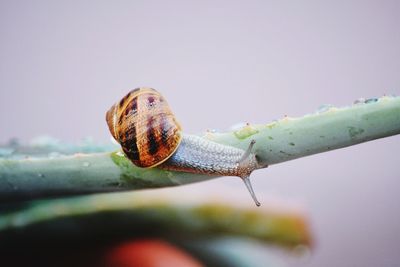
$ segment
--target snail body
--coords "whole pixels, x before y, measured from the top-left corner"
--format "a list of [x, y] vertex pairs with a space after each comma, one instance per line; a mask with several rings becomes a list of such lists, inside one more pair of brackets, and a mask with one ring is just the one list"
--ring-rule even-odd
[[254, 154], [249, 154], [242, 163], [242, 159], [246, 152], [241, 149], [224, 145], [193, 135], [184, 134], [180, 145], [175, 153], [159, 167], [170, 170], [196, 173], [200, 173], [212, 175], [233, 176], [237, 176], [241, 177], [250, 175], [252, 171], [258, 167], [258, 164]]
[[210, 175], [235, 176], [242, 178], [257, 206], [261, 205], [256, 198], [249, 179], [251, 172], [260, 166], [252, 149], [256, 141], [252, 140], [246, 150], [220, 144], [194, 135], [184, 134], [180, 126], [163, 96], [154, 89], [144, 87], [133, 90], [110, 108], [105, 116], [111, 133], [121, 146], [127, 157], [138, 167], [150, 168], [157, 166], [162, 169]]

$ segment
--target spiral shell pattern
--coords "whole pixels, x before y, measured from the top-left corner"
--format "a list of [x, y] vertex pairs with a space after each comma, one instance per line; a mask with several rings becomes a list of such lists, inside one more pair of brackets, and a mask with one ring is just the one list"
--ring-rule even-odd
[[136, 166], [143, 167], [154, 167], [166, 161], [177, 150], [182, 138], [181, 128], [164, 97], [154, 89], [145, 87], [141, 87], [131, 91], [118, 102], [109, 109], [106, 114], [106, 120], [111, 133], [115, 139], [120, 143], [123, 150], [126, 155]]

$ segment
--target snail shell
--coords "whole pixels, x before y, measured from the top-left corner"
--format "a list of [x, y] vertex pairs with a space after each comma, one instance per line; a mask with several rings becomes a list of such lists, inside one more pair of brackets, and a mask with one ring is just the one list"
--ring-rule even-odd
[[256, 156], [252, 151], [256, 140], [252, 140], [246, 150], [224, 145], [194, 135], [182, 134], [180, 126], [163, 96], [152, 88], [142, 87], [133, 90], [110, 108], [106, 114], [107, 123], [112, 135], [120, 144], [127, 157], [136, 165], [140, 167], [153, 167], [159, 165], [162, 169], [212, 175], [235, 176], [241, 177], [258, 207], [260, 205], [252, 188], [249, 177], [253, 170], [263, 167], [258, 162]]
[[132, 90], [117, 103], [112, 106], [106, 114], [106, 118], [108, 126], [112, 135], [121, 145], [124, 152], [133, 163], [140, 167], [154, 167], [166, 161], [177, 149], [182, 139], [181, 126], [177, 121], [164, 97], [154, 89], [145, 87], [141, 87]]

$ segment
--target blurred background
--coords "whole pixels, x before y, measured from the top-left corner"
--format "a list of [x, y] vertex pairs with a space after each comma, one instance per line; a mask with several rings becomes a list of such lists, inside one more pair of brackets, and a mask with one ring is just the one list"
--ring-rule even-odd
[[[157, 88], [166, 97], [187, 133], [200, 133], [208, 129], [225, 130], [239, 122], [266, 123], [286, 115], [294, 117], [310, 113], [323, 104], [348, 105], [360, 97], [376, 97], [400, 93], [400, 1], [74, 1], [2, 1], [0, 7], [0, 144], [17, 137], [23, 143], [44, 134], [69, 142], [76, 142], [88, 136], [99, 142], [109, 142], [110, 136], [105, 120], [105, 111], [131, 89], [141, 86]], [[307, 209], [316, 239], [316, 246], [310, 257], [292, 266], [396, 266], [400, 260], [400, 217], [397, 210], [400, 197], [399, 161], [400, 137], [396, 136], [347, 148], [296, 160], [255, 172], [251, 178], [261, 203], [272, 197], [288, 199]], [[248, 194], [239, 179], [226, 177], [208, 182], [175, 188], [179, 194], [216, 188], [222, 193], [235, 191], [247, 200]]]

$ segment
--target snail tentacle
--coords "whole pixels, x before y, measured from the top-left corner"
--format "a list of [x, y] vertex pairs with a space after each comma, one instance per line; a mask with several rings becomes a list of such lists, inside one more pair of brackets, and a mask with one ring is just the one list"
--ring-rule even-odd
[[[239, 169], [243, 169], [246, 170], [248, 165], [249, 165], [248, 159], [252, 154], [252, 150], [256, 141], [253, 139], [246, 150], [243, 154], [242, 158], [237, 162], [238, 166]], [[250, 179], [250, 174], [254, 170], [251, 168], [247, 171], [251, 172], [248, 174], [245, 174], [239, 177], [242, 179], [248, 190], [256, 205], [259, 206], [261, 205], [259, 201], [257, 199], [253, 189], [252, 186]]]
[[261, 204], [257, 199], [251, 184], [249, 176], [245, 177], [241, 177], [248, 190], [256, 205], [257, 206], [259, 207]]
[[240, 160], [237, 162], [239, 165], [245, 161], [250, 155], [252, 152], [253, 147], [256, 142], [253, 138], [250, 143], [247, 149]]

